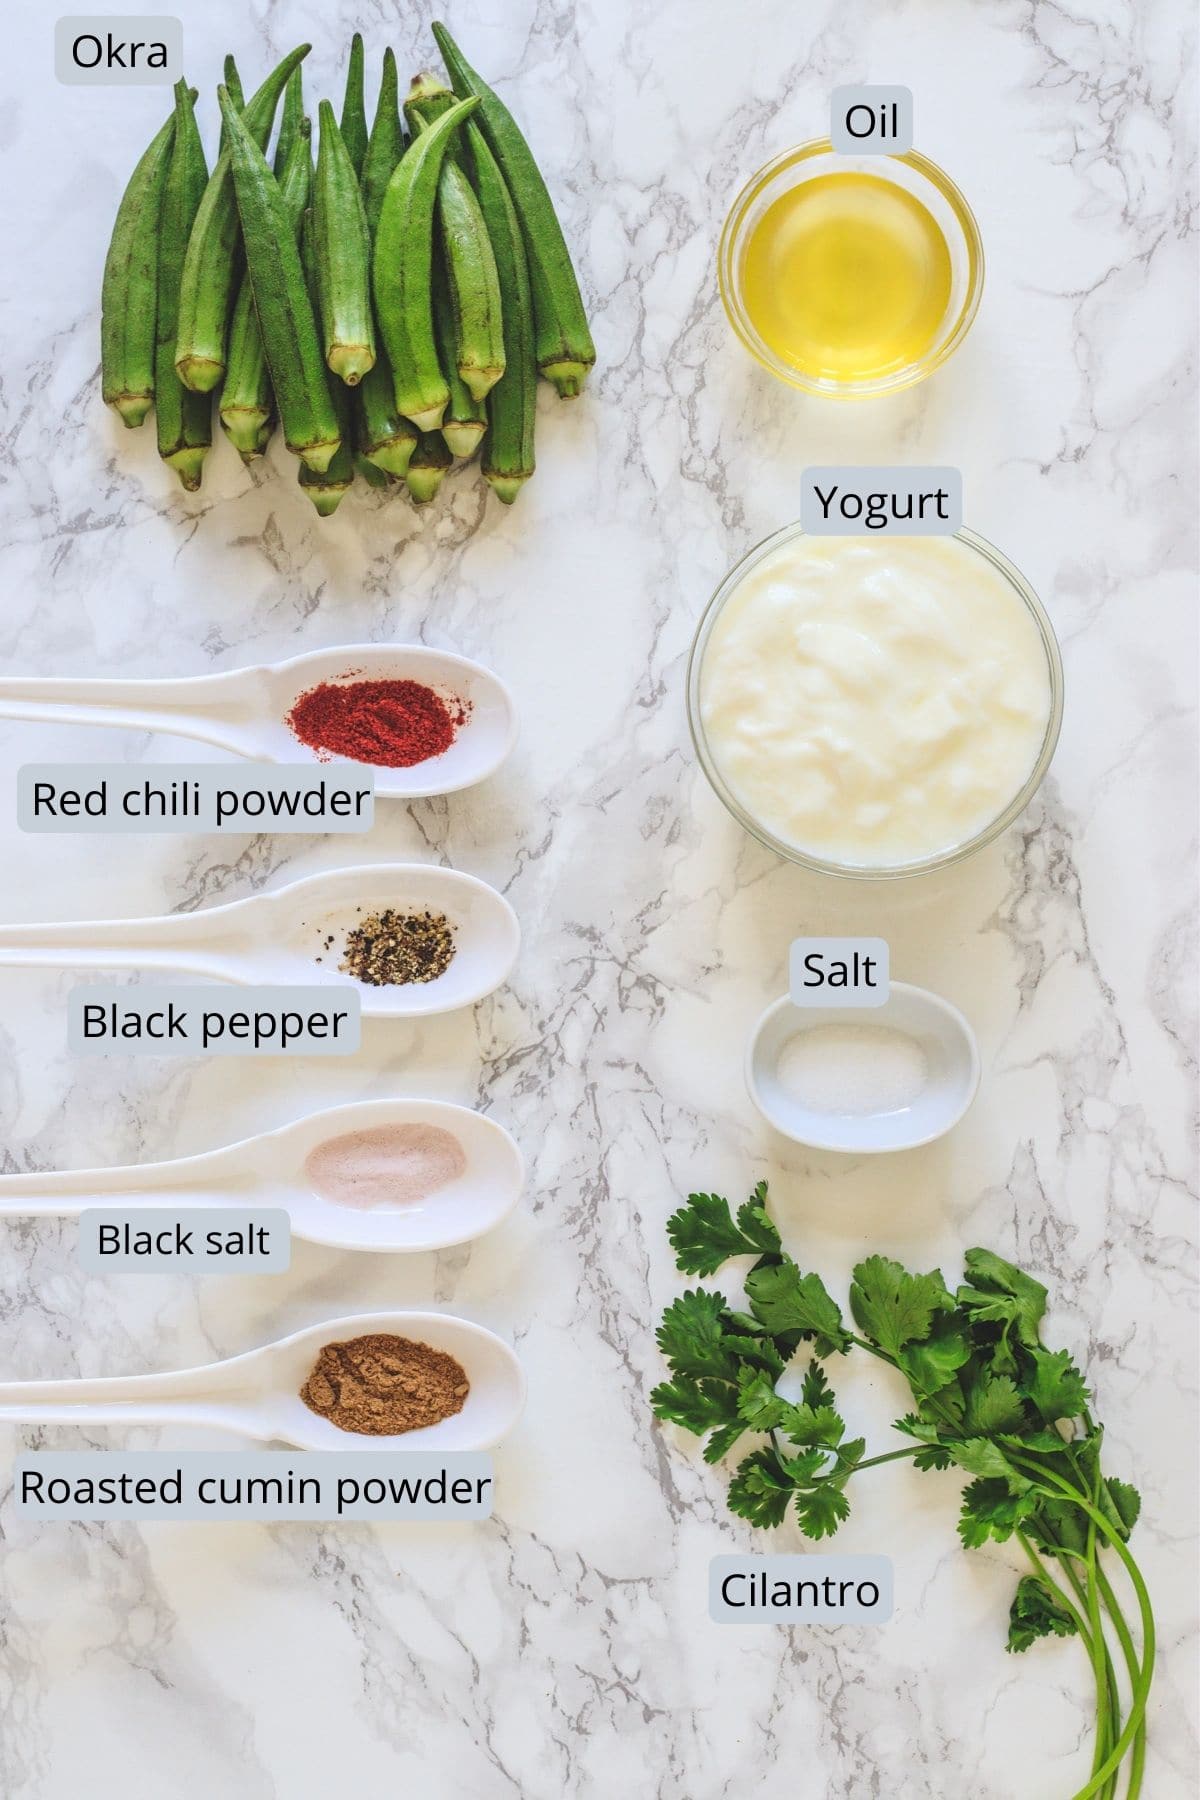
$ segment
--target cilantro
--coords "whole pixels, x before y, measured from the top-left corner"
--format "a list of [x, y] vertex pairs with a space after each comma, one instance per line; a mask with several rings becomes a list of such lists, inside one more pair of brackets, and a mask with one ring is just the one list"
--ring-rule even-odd
[[929, 1338], [935, 1314], [953, 1307], [953, 1301], [938, 1271], [927, 1275], [910, 1275], [897, 1263], [875, 1255], [856, 1266], [850, 1292], [851, 1311], [859, 1327], [890, 1357], [896, 1357], [903, 1346]]
[[979, 1547], [991, 1538], [1001, 1541], [1007, 1540], [1029, 1514], [1036, 1503], [1027, 1486], [1023, 1492], [1013, 1493], [1007, 1480], [987, 1477], [972, 1482], [963, 1493], [958, 1531], [966, 1547]]
[[[964, 1282], [952, 1295], [939, 1272], [915, 1273], [878, 1254], [854, 1268], [849, 1307], [861, 1337], [847, 1331], [841, 1310], [817, 1274], [804, 1272], [783, 1249], [761, 1184], [736, 1215], [719, 1195], [693, 1195], [668, 1226], [682, 1271], [710, 1276], [733, 1256], [759, 1259], [744, 1279], [748, 1310], [731, 1309], [721, 1294], [690, 1290], [666, 1308], [658, 1336], [673, 1378], [654, 1389], [650, 1402], [658, 1415], [706, 1438], [704, 1459], [717, 1463], [748, 1433], [759, 1439], [729, 1481], [729, 1507], [760, 1529], [791, 1525], [812, 1541], [830, 1537], [850, 1514], [849, 1484], [877, 1465], [905, 1458], [918, 1471], [962, 1470], [971, 1477], [962, 1494], [958, 1533], [965, 1548], [1011, 1542], [1034, 1566], [1018, 1583], [1009, 1616], [1008, 1649], [1021, 1653], [1040, 1638], [1076, 1636], [1078, 1617], [1087, 1619], [1089, 1658], [1097, 1674], [1096, 1745], [1090, 1794], [1115, 1794], [1119, 1764], [1130, 1761], [1129, 1795], [1139, 1790], [1145, 1754], [1145, 1712], [1153, 1670], [1153, 1617], [1140, 1573], [1125, 1547], [1142, 1506], [1136, 1489], [1102, 1471], [1103, 1431], [1089, 1413], [1091, 1395], [1069, 1352], [1046, 1347], [1041, 1336], [1048, 1298], [1044, 1285], [987, 1249], [967, 1251]], [[888, 1367], [909, 1390], [911, 1410], [894, 1422], [906, 1446], [867, 1458], [864, 1438], [849, 1439], [823, 1360], [857, 1350]], [[1134, 1587], [1142, 1630], [1141, 1655], [1099, 1559], [1115, 1549]], [[780, 1379], [806, 1341], [816, 1354], [804, 1372], [798, 1404], [779, 1393]], [[1130, 1679], [1118, 1694], [1111, 1667], [1120, 1657]]]
[[1023, 1390], [1046, 1422], [1051, 1424], [1060, 1419], [1072, 1419], [1086, 1412], [1089, 1395], [1079, 1371], [1075, 1368], [1067, 1351], [1051, 1352], [1035, 1346], [1027, 1352], [1033, 1368], [1023, 1384]]
[[734, 1513], [761, 1527], [780, 1525], [786, 1516], [793, 1489], [791, 1480], [780, 1467], [774, 1451], [763, 1449], [754, 1452], [741, 1463], [730, 1484], [727, 1504]]
[[790, 1258], [786, 1257], [778, 1264], [755, 1269], [746, 1279], [746, 1288], [754, 1318], [772, 1334], [795, 1332], [813, 1339], [819, 1356], [845, 1351], [849, 1343], [839, 1309], [816, 1274], [803, 1274]]
[[725, 1382], [679, 1378], [671, 1383], [661, 1384], [652, 1391], [651, 1404], [658, 1417], [676, 1423], [697, 1436], [717, 1426], [728, 1425], [738, 1419], [734, 1390]]
[[1006, 1648], [1012, 1653], [1023, 1653], [1037, 1640], [1052, 1634], [1059, 1637], [1076, 1635], [1076, 1621], [1047, 1585], [1035, 1577], [1025, 1576], [1019, 1583], [1011, 1606], [1009, 1630]]
[[712, 1274], [731, 1258], [745, 1254], [764, 1255], [779, 1254], [781, 1247], [779, 1236], [765, 1209], [767, 1190], [765, 1183], [760, 1183], [753, 1195], [737, 1212], [736, 1224], [728, 1201], [715, 1194], [691, 1194], [686, 1206], [672, 1215], [667, 1224], [668, 1237], [676, 1253], [677, 1266], [685, 1273], [707, 1276]]
[[723, 1296], [703, 1290], [688, 1291], [666, 1310], [657, 1335], [657, 1342], [674, 1373], [701, 1377], [708, 1376], [734, 1380], [737, 1374], [738, 1357], [722, 1321], [726, 1306]]

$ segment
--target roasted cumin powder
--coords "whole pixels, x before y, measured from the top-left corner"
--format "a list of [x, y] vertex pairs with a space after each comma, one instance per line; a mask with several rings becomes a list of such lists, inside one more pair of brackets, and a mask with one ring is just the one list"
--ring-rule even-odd
[[432, 982], [447, 970], [456, 952], [454, 928], [443, 914], [430, 912], [401, 913], [389, 908], [367, 915], [347, 933], [339, 969], [365, 984], [375, 986], [400, 985]]
[[300, 1395], [310, 1409], [345, 1431], [365, 1435], [392, 1436], [430, 1426], [461, 1411], [470, 1389], [465, 1371], [455, 1358], [426, 1344], [392, 1334], [371, 1334], [323, 1346]]

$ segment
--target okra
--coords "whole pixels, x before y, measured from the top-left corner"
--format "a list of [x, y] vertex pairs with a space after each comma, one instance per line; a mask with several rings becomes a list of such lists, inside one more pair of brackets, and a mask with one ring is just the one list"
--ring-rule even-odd
[[405, 479], [414, 505], [426, 505], [434, 499], [452, 462], [451, 453], [440, 431], [428, 431], [421, 434], [406, 471]]
[[450, 395], [441, 371], [434, 334], [432, 300], [432, 262], [435, 209], [440, 169], [449, 141], [461, 122], [479, 105], [472, 99], [460, 102], [419, 135], [406, 152], [391, 177], [382, 205], [373, 256], [373, 284], [379, 330], [392, 365], [397, 409], [425, 432], [439, 427]]
[[435, 253], [434, 282], [434, 304], [435, 332], [441, 364], [449, 392], [449, 399], [442, 423], [442, 434], [453, 456], [470, 460], [478, 449], [486, 428], [487, 404], [486, 399], [476, 399], [464, 382], [457, 366], [457, 336], [444, 255]]
[[284, 90], [282, 110], [273, 166], [277, 179], [282, 180], [294, 143], [304, 117], [303, 82], [302, 66], [297, 66], [290, 76]]
[[[444, 159], [439, 178], [438, 217], [447, 281], [447, 293], [453, 317], [452, 361], [470, 394], [481, 402], [504, 371], [504, 348], [500, 290], [493, 251], [477, 199], [465, 172], [452, 149]], [[404, 109], [415, 136], [454, 106], [454, 96], [433, 76], [418, 76], [413, 83]], [[443, 352], [443, 373], [451, 374]]]
[[[188, 246], [182, 275], [175, 366], [183, 383], [198, 392], [208, 392], [219, 384], [225, 369], [227, 332], [239, 267], [237, 255], [239, 217], [231, 170], [230, 151], [228, 147], [216, 164], [205, 191]], [[260, 151], [266, 148], [279, 99], [292, 74], [311, 48], [304, 44], [288, 54], [264, 82], [243, 110], [247, 132]]]
[[222, 112], [228, 123], [231, 165], [249, 275], [279, 413], [288, 447], [316, 471], [325, 470], [341, 445], [341, 432], [322, 355], [317, 324], [306, 283], [294, 226], [278, 184], [258, 145], [223, 89], [219, 93]]
[[158, 246], [163, 194], [169, 168], [175, 129], [174, 110], [138, 161], [120, 202], [105, 263], [102, 287], [101, 345], [102, 393], [104, 401], [115, 408], [129, 429], [142, 425], [153, 404], [155, 380]]
[[502, 503], [511, 504], [535, 468], [536, 377], [535, 328], [527, 254], [515, 207], [497, 162], [476, 120], [467, 125], [466, 136], [480, 205], [495, 253], [502, 295], [506, 371], [488, 398], [489, 423], [482, 453], [483, 474]]
[[[393, 374], [380, 331], [376, 332], [376, 362], [355, 391], [355, 442], [361, 457], [389, 476], [403, 476], [417, 439], [415, 430], [396, 408]], [[372, 247], [387, 186], [404, 150], [404, 137], [400, 119], [397, 66], [391, 47], [385, 50], [379, 97], [363, 167], [361, 186], [363, 205]]]
[[155, 397], [159, 456], [177, 473], [184, 488], [192, 492], [200, 486], [202, 464], [212, 441], [212, 404], [209, 396], [196, 394], [183, 387], [173, 366], [182, 269], [187, 242], [207, 180], [206, 158], [195, 118], [192, 92], [182, 80], [175, 87], [175, 126], [161, 208], [157, 273]]
[[[249, 275], [244, 273], [231, 324], [227, 368], [219, 414], [227, 435], [246, 462], [262, 453], [275, 410], [273, 390]], [[297, 232], [309, 200], [311, 179], [310, 122], [302, 118], [293, 136], [291, 152], [280, 183], [285, 208]]]
[[393, 52], [389, 46], [384, 54], [379, 97], [361, 173], [360, 185], [364, 209], [372, 239], [377, 229], [384, 196], [388, 183], [404, 151], [404, 135], [400, 117], [397, 63]]
[[467, 62], [445, 26], [435, 22], [432, 28], [457, 96], [480, 99], [479, 121], [507, 185], [522, 228], [527, 253], [534, 310], [537, 365], [563, 398], [578, 395], [595, 360], [595, 351], [572, 261], [549, 192], [526, 140], [505, 104]]
[[[354, 478], [354, 460], [352, 444], [352, 397], [343, 383], [335, 380], [331, 385], [331, 397], [341, 433], [341, 444], [325, 468], [316, 470], [301, 462], [297, 479], [321, 518], [331, 516], [352, 486]], [[314, 207], [304, 213], [300, 231], [300, 250], [305, 279], [314, 308], [319, 304], [320, 273], [319, 248]]]
[[[244, 110], [245, 103], [243, 89], [235, 58], [231, 54], [225, 56], [223, 68], [225, 85], [239, 111]], [[227, 133], [222, 125], [219, 142], [218, 156], [224, 153], [227, 146]]]
[[370, 293], [370, 234], [355, 171], [329, 101], [320, 102], [320, 144], [313, 200], [313, 248], [326, 363], [349, 386], [356, 386], [376, 360], [375, 330]]
[[368, 143], [364, 90], [365, 68], [364, 40], [361, 33], [356, 32], [352, 38], [340, 125], [341, 133], [357, 178], [361, 173]]

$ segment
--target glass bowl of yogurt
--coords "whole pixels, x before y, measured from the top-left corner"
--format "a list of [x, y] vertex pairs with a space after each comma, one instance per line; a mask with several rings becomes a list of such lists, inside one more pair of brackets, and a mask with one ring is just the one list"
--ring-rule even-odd
[[1051, 622], [1027, 580], [994, 547], [966, 528], [951, 536], [822, 536], [791, 524], [765, 540], [732, 569], [711, 600], [696, 632], [688, 669], [688, 717], [700, 764], [717, 795], [744, 828], [784, 858], [826, 874], [883, 880], [930, 872], [955, 863], [996, 839], [1021, 814], [1046, 774], [1058, 740], [1064, 703], [1061, 657]]

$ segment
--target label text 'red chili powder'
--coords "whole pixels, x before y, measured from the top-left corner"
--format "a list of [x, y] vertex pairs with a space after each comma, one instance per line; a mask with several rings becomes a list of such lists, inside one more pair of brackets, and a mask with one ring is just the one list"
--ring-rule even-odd
[[383, 767], [410, 767], [446, 752], [469, 715], [470, 704], [454, 696], [444, 697], [433, 688], [411, 679], [366, 679], [322, 683], [299, 696], [286, 718], [289, 726], [298, 739], [324, 758], [339, 757]]

